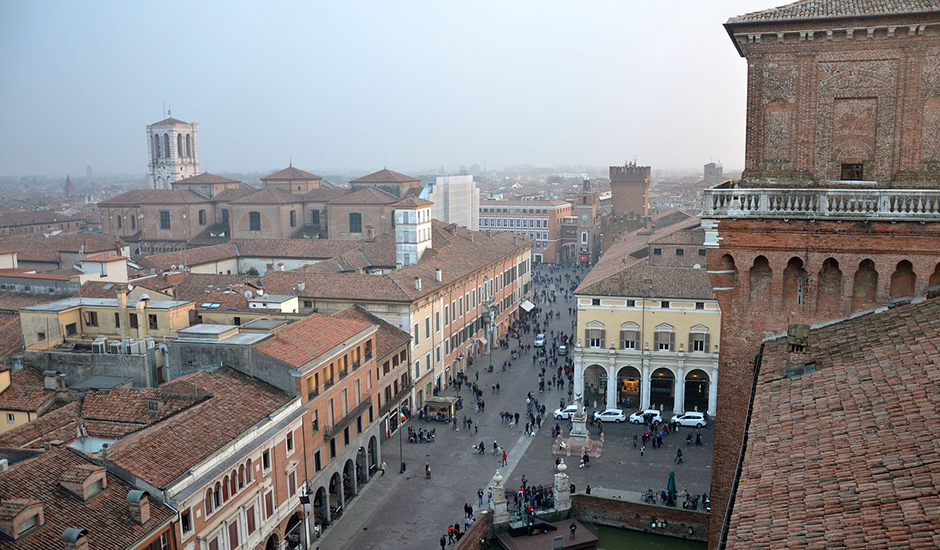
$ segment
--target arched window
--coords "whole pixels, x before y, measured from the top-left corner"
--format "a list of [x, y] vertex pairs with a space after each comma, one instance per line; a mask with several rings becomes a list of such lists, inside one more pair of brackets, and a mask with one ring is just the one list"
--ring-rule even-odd
[[230, 475], [230, 492], [233, 497], [238, 490], [237, 477], [237, 473], [234, 469]]
[[177, 156], [182, 157], [183, 155], [183, 138], [182, 134], [177, 134]]
[[593, 348], [601, 348], [605, 347], [605, 340], [606, 336], [605, 325], [598, 321], [589, 321], [585, 330], [585, 341], [586, 347]]
[[222, 486], [223, 502], [227, 501], [230, 497], [229, 488], [229, 477], [225, 476], [223, 479]]
[[253, 212], [249, 212], [249, 230], [259, 232], [261, 231], [261, 220], [260, 213], [256, 211], [251, 211]]
[[710, 351], [710, 341], [709, 328], [704, 325], [696, 325], [691, 327], [689, 335], [688, 352], [699, 352], [706, 353]]
[[198, 221], [199, 225], [206, 225], [206, 210], [202, 209], [198, 211]]
[[164, 158], [169, 158], [170, 156], [170, 141], [169, 136], [168, 134], [164, 134], [163, 143], [164, 154]]
[[621, 349], [635, 350], [640, 348], [639, 344], [641, 335], [640, 334], [640, 326], [634, 322], [627, 322], [622, 324], [620, 333]]
[[186, 134], [186, 156], [191, 158], [193, 156], [192, 151], [192, 141], [191, 136], [190, 134]]
[[117, 227], [118, 229], [122, 229], [122, 226], [123, 216], [118, 216], [117, 219]]
[[654, 339], [654, 346], [653, 351], [675, 351], [675, 338], [674, 327], [666, 322], [655, 326]]
[[240, 464], [238, 472], [238, 485], [239, 489], [245, 488], [245, 466]]
[[206, 489], [205, 497], [204, 501], [205, 515], [208, 516], [214, 511], [214, 505], [215, 501], [212, 488]]
[[157, 159], [161, 157], [161, 148], [160, 139], [159, 135], [153, 135], [153, 159]]
[[349, 213], [349, 233], [362, 233], [362, 217], [360, 213]]
[[136, 230], [136, 213], [132, 213], [130, 217], [131, 224], [131, 228], [132, 230]]
[[248, 459], [246, 466], [246, 482], [249, 483], [253, 481], [253, 463], [251, 459]]
[[212, 490], [213, 504], [213, 509], [218, 508], [221, 504], [221, 486], [217, 481], [214, 487], [214, 490]]

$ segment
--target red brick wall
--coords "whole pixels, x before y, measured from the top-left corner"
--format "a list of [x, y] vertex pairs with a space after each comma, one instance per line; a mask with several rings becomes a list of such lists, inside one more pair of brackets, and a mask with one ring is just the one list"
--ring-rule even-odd
[[[887, 305], [898, 293], [906, 274], [897, 265], [909, 260], [914, 273], [913, 296], [924, 297], [929, 286], [940, 284], [940, 255], [936, 252], [940, 238], [940, 224], [835, 222], [829, 221], [736, 220], [724, 219], [719, 222], [720, 249], [708, 251], [707, 266], [722, 313], [722, 323], [713, 478], [712, 535], [718, 537], [739, 454], [753, 374], [753, 361], [764, 337], [786, 333], [788, 323], [814, 324], [846, 317], [855, 312]], [[788, 278], [787, 267], [800, 263], [804, 271], [802, 304], [796, 303], [794, 279]], [[862, 262], [872, 263], [878, 282], [872, 288], [870, 276], [856, 276]]]
[[643, 217], [648, 215], [648, 189], [651, 181], [650, 176], [651, 168], [646, 166], [625, 165], [627, 166], [610, 166], [609, 174], [611, 182], [612, 200], [612, 210], [615, 215], [630, 213], [637, 217]]
[[[739, 45], [748, 59], [747, 127], [745, 180], [758, 185], [774, 185], [790, 179], [803, 184], [841, 179], [841, 163], [864, 163], [864, 180], [878, 180], [881, 185], [916, 186], [924, 173], [940, 174], [940, 36], [909, 36], [911, 26], [937, 20], [937, 14], [900, 19], [872, 19], [858, 23], [840, 21], [836, 30], [825, 22], [769, 23], [737, 29], [744, 36], [760, 36], [760, 40]], [[868, 38], [867, 28], [884, 25]], [[850, 39], [845, 30], [855, 28]]]
[[[702, 512], [691, 511], [678, 508], [671, 508], [634, 502], [615, 500], [580, 494], [572, 496], [572, 508], [574, 517], [581, 521], [644, 532], [648, 532], [701, 541], [707, 540], [709, 516]], [[651, 523], [655, 520], [664, 520], [666, 525], [662, 528], [651, 528]], [[690, 527], [694, 530], [691, 536], [687, 533]]]
[[[493, 515], [490, 511], [486, 513], [480, 513], [475, 522], [452, 550], [477, 550], [479, 547], [479, 540], [490, 537], [493, 520]], [[492, 544], [491, 547], [496, 547], [496, 544]]]

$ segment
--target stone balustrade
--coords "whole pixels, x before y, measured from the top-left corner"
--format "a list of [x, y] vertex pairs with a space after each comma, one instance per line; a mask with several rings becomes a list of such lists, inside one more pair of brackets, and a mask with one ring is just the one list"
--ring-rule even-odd
[[817, 219], [839, 220], [940, 221], [940, 190], [878, 189], [831, 189], [757, 188], [731, 188], [728, 182], [705, 191], [704, 209], [701, 214], [702, 218]]

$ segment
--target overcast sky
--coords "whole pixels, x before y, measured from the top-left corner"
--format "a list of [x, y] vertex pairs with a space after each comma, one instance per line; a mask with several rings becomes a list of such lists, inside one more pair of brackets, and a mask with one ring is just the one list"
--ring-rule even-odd
[[199, 124], [199, 154], [203, 172], [254, 172], [294, 165], [317, 173], [388, 168], [409, 171], [477, 164], [493, 169], [527, 163], [543, 166], [621, 164], [632, 157], [655, 168], [694, 168], [719, 157], [729, 170], [743, 167], [746, 63], [737, 54], [722, 25], [730, 16], [784, 4], [765, 0], [593, 1], [434, 1], [178, 2], [170, 1], [128, 2], [0, 0], [0, 175], [83, 175], [87, 164], [102, 172], [145, 173], [147, 160], [145, 125], [162, 119], [163, 103], [171, 104], [173, 117]]

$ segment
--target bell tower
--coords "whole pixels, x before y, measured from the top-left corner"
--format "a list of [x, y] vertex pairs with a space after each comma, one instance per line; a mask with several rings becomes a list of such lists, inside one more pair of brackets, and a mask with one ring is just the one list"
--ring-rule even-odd
[[197, 139], [197, 123], [189, 123], [173, 118], [168, 111], [168, 118], [150, 125], [146, 127], [149, 157], [148, 167], [153, 189], [170, 189], [172, 182], [199, 174], [199, 169]]

